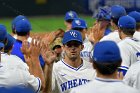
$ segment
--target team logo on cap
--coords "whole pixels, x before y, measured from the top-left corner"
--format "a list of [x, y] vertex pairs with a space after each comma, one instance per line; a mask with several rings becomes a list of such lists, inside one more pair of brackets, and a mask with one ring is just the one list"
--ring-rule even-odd
[[79, 20], [75, 20], [75, 22], [77, 25], [81, 25], [81, 22]]
[[70, 31], [71, 36], [75, 37], [76, 39], [77, 35], [76, 33], [72, 31], [71, 33]]
[[75, 15], [71, 12], [70, 12], [67, 14], [73, 18], [74, 16]]

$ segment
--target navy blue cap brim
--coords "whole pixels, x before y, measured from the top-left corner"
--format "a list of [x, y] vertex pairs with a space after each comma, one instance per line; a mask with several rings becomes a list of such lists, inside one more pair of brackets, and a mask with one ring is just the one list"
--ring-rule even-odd
[[77, 26], [76, 28], [76, 26], [73, 28], [72, 29], [78, 28], [82, 28], [83, 29], [88, 28], [84, 26]]
[[81, 43], [84, 43], [82, 41], [75, 39], [70, 39], [72, 40], [68, 40], [62, 43], [65, 44], [71, 41], [77, 41]]

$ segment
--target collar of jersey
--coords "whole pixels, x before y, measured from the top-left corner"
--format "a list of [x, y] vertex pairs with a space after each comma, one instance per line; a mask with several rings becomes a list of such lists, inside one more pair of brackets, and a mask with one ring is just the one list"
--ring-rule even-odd
[[113, 79], [107, 79], [96, 77], [95, 80], [96, 80], [104, 82], [123, 82], [121, 80]]
[[1, 52], [2, 55], [9, 55], [7, 53]]
[[61, 61], [61, 62], [68, 67], [76, 71], [77, 71], [83, 66], [83, 62], [78, 68], [75, 68], [64, 62], [63, 58]]

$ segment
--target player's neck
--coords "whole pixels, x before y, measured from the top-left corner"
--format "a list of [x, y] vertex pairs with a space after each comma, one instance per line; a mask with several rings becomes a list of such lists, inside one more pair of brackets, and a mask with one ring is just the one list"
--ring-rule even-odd
[[23, 41], [28, 39], [28, 36], [17, 36], [17, 40]]
[[134, 36], [130, 35], [127, 35], [123, 34], [121, 35], [121, 39], [125, 39], [126, 37], [130, 37], [130, 38]]
[[64, 60], [64, 62], [71, 66], [75, 68], [79, 67], [83, 62], [83, 61], [80, 57], [75, 60], [72, 60], [66, 57]]
[[116, 72], [110, 75], [103, 75], [98, 72], [97, 71], [97, 76], [98, 78], [111, 79], [118, 79], [117, 70]]

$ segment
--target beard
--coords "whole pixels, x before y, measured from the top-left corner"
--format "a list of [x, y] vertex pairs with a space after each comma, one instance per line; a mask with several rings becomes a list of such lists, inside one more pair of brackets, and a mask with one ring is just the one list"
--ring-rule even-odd
[[76, 54], [67, 54], [65, 51], [65, 54], [70, 60], [75, 61], [78, 57], [78, 55]]
[[70, 60], [75, 61], [77, 58], [77, 56], [73, 56], [69, 57]]

